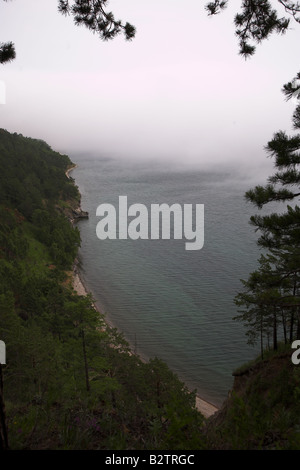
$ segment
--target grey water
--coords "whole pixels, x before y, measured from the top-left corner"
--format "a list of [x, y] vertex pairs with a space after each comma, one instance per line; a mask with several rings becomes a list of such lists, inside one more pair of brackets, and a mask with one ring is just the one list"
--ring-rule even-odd
[[[80, 253], [83, 280], [93, 295], [99, 308], [106, 316], [107, 320], [120, 330], [137, 353], [144, 359], [158, 357], [164, 361], [191, 390], [197, 389], [198, 396], [218, 406], [222, 404], [233, 384], [232, 370], [256, 356], [258, 349], [248, 346], [243, 325], [233, 319], [238, 313], [233, 297], [243, 288], [240, 279], [247, 279], [249, 273], [256, 269], [259, 250], [256, 244], [257, 236], [249, 224], [250, 215], [258, 211], [244, 200], [244, 192], [254, 185], [231, 170], [173, 169], [162, 164], [139, 163], [109, 158], [82, 155], [70, 156], [78, 166], [71, 173], [82, 195], [81, 208], [89, 212], [89, 219], [80, 221], [78, 225], [82, 239]], [[113, 204], [117, 209], [119, 195], [127, 196], [128, 204], [141, 203], [148, 207], [154, 203], [204, 204], [204, 245], [201, 250], [185, 251], [185, 240], [99, 240], [96, 235], [96, 226], [100, 219], [96, 215], [97, 206], [103, 203]]]

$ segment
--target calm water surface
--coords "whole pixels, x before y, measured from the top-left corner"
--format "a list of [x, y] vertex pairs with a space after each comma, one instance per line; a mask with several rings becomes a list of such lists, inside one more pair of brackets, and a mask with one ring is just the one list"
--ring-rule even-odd
[[[232, 372], [236, 367], [253, 358], [256, 352], [246, 344], [246, 339], [242, 325], [231, 319], [238, 313], [233, 300], [236, 293], [241, 290], [240, 278], [245, 279], [255, 267], [259, 252], [255, 243], [256, 235], [248, 223], [250, 215], [256, 212], [255, 208], [247, 204], [243, 198], [244, 192], [254, 185], [228, 172], [192, 170], [174, 171], [162, 166], [143, 163], [139, 165], [118, 160], [80, 156], [72, 158], [79, 166], [71, 173], [82, 195], [82, 209], [89, 211], [89, 219], [80, 221], [79, 225], [82, 241], [80, 252], [83, 279], [94, 296], [99, 307], [143, 358], [160, 357], [192, 389], [196, 388], [199, 395], [219, 406], [227, 395], [233, 381]], [[129, 204], [140, 203], [146, 205], [149, 211], [151, 203], [205, 204], [205, 240], [203, 249], [196, 251], [185, 251], [185, 240], [99, 240], [96, 235], [96, 226], [99, 219], [96, 215], [97, 205], [104, 203], [113, 204], [118, 209], [118, 195], [127, 195]]]

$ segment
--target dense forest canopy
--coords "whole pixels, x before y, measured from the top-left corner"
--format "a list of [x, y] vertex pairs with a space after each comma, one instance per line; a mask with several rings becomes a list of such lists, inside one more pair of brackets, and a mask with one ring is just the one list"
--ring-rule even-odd
[[78, 296], [72, 286], [72, 269], [80, 242], [79, 229], [70, 221], [75, 209], [80, 205], [80, 196], [73, 179], [66, 176], [67, 169], [73, 167], [69, 157], [55, 152], [43, 141], [24, 137], [0, 129], [0, 337], [7, 347], [7, 364], [0, 367], [3, 390], [0, 386], [0, 447], [15, 449], [116, 449], [203, 448], [204, 438], [200, 431], [204, 417], [195, 409], [195, 394], [190, 392], [168, 368], [163, 362], [155, 358], [147, 364], [131, 353], [128, 345], [120, 333], [106, 325], [103, 315], [94, 309], [92, 296]]
[[[213, 441], [208, 441], [203, 429], [203, 416], [195, 409], [195, 393], [190, 393], [166, 365], [157, 358], [145, 363], [132, 353], [122, 335], [107, 326], [102, 315], [94, 309], [92, 296], [80, 297], [72, 290], [71, 273], [80, 242], [79, 230], [70, 222], [70, 214], [80, 203], [80, 196], [73, 180], [66, 177], [66, 171], [73, 165], [69, 158], [54, 151], [43, 141], [24, 137], [0, 129], [0, 338], [7, 346], [7, 366], [0, 366], [0, 447], [19, 449], [59, 448], [66, 449], [200, 449], [226, 444], [229, 448], [265, 448], [271, 443], [272, 448], [299, 448], [299, 369], [292, 368], [290, 359], [271, 377], [261, 371], [263, 363], [257, 365], [261, 375], [256, 375], [243, 396], [233, 396], [230, 406], [225, 407], [226, 422], [221, 431], [218, 425], [212, 433]], [[286, 201], [286, 211], [280, 214], [254, 215], [250, 222], [260, 233], [259, 244], [268, 251], [259, 261], [259, 266], [243, 284], [243, 290], [235, 299], [241, 310], [237, 319], [245, 324], [249, 343], [260, 341], [262, 359], [266, 357], [266, 349], [279, 350], [279, 329], [287, 347], [300, 333], [299, 270], [300, 208], [287, 203], [297, 201], [299, 194], [300, 137], [279, 130], [267, 146], [267, 150], [274, 160], [275, 172], [264, 186], [258, 186], [247, 192], [246, 198], [260, 209], [272, 201]], [[292, 21], [300, 23], [300, 2], [278, 0], [276, 9], [270, 1], [243, 0], [234, 21], [240, 54], [245, 57], [253, 55], [257, 45], [274, 33], [284, 34]], [[107, 10], [107, 0], [58, 0], [59, 12], [73, 16], [75, 24], [85, 26], [104, 40], [112, 39], [122, 32], [128, 40], [135, 36], [135, 28], [129, 23], [123, 23]], [[0, 43], [0, 63], [7, 63], [16, 57], [14, 43]], [[299, 75], [283, 87], [286, 98], [299, 98]], [[216, 1], [205, 4], [208, 15], [214, 15], [226, 8], [228, 1]], [[300, 108], [298, 104], [293, 115], [294, 131], [300, 129]], [[242, 377], [251, 375], [253, 367], [237, 373]]]

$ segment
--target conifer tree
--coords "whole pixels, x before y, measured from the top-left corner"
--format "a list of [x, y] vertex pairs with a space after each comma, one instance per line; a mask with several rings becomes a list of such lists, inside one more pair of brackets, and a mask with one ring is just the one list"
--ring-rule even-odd
[[120, 20], [116, 20], [112, 12], [107, 12], [105, 8], [106, 8], [108, 1], [106, 0], [58, 0], [58, 11], [65, 15], [72, 14], [76, 25], [83, 25], [93, 32], [98, 33], [101, 39], [106, 40], [112, 39], [122, 32], [127, 40], [132, 39], [135, 35], [135, 27], [126, 21], [125, 26]]
[[[241, 315], [234, 318], [244, 322], [247, 327], [247, 335], [255, 341], [259, 330], [262, 344], [265, 325], [269, 325], [268, 320], [273, 314], [273, 348], [277, 349], [277, 329], [280, 322], [283, 327], [283, 335], [285, 342], [292, 342], [295, 336], [300, 336], [300, 209], [297, 203], [300, 192], [300, 134], [289, 136], [283, 131], [278, 131], [267, 145], [266, 150], [275, 161], [275, 173], [269, 177], [266, 186], [257, 186], [246, 193], [246, 199], [261, 209], [270, 203], [281, 203], [285, 205], [285, 209], [282, 213], [277, 206], [277, 212], [265, 215], [255, 215], [250, 218], [251, 223], [261, 234], [258, 240], [258, 245], [269, 251], [259, 260], [260, 268], [256, 271], [250, 274], [248, 281], [242, 281], [245, 290], [235, 297], [236, 305], [245, 307]], [[300, 96], [299, 73], [293, 81], [283, 86], [283, 91], [288, 100], [295, 96], [299, 101]], [[300, 128], [300, 105], [298, 104], [293, 115], [293, 126], [296, 131]], [[291, 200], [293, 205], [289, 205]]]
[[[278, 250], [261, 256], [259, 260], [259, 268], [250, 274], [247, 281], [242, 281], [244, 290], [235, 297], [235, 302], [238, 307], [242, 307], [238, 316], [234, 317], [234, 320], [242, 321], [246, 328], [246, 334], [249, 344], [255, 344], [259, 338], [262, 359], [266, 338], [268, 345], [272, 337], [273, 349], [277, 351], [278, 345], [278, 336], [283, 337], [285, 342], [291, 342], [293, 341], [295, 333], [299, 333], [299, 318], [297, 322], [299, 306], [300, 271], [299, 266], [299, 258], [294, 258], [294, 252], [291, 248], [290, 252]], [[287, 329], [288, 324], [291, 327], [288, 335]]]
[[[241, 11], [235, 15], [234, 22], [235, 28], [235, 32], [239, 40], [239, 53], [246, 58], [254, 54], [256, 49], [255, 44], [258, 44], [269, 37], [272, 33], [283, 34], [288, 30], [291, 17], [300, 24], [300, 2], [296, 2], [288, 0], [278, 0], [279, 5], [282, 7], [277, 10], [273, 8], [272, 2], [265, 0], [243, 0], [241, 3]], [[216, 15], [226, 8], [228, 0], [221, 1], [215, 0], [205, 5], [209, 15]], [[284, 14], [284, 16], [279, 15]]]
[[[106, 41], [115, 38], [118, 34], [123, 34], [126, 40], [130, 40], [134, 38], [136, 31], [135, 27], [128, 22], [124, 23], [120, 20], [116, 20], [112, 12], [107, 11], [108, 0], [58, 0], [58, 11], [64, 15], [73, 15], [74, 23], [78, 26], [82, 25], [86, 27], [94, 33], [98, 34], [101, 39]], [[15, 45], [11, 42], [4, 43], [0, 43], [0, 63], [2, 64], [12, 61], [16, 56]]]
[[[283, 34], [288, 30], [291, 18], [300, 24], [300, 2], [295, 2], [291, 0], [278, 0], [279, 8], [275, 9], [270, 1], [266, 0], [241, 0], [241, 11], [234, 16], [235, 32], [239, 40], [239, 53], [246, 58], [253, 55], [256, 49], [255, 45], [268, 38], [272, 33]], [[134, 38], [136, 33], [136, 28], [131, 24], [127, 22], [125, 23], [120, 20], [116, 20], [114, 14], [106, 9], [109, 0], [58, 0], [58, 11], [65, 15], [72, 15], [76, 25], [83, 25], [93, 32], [98, 34], [102, 40], [109, 40], [115, 38], [118, 34], [123, 34], [126, 40], [130, 40]], [[0, 43], [0, 63], [5, 63], [13, 60], [16, 56], [15, 48], [12, 42]], [[209, 15], [216, 15], [226, 8], [229, 0], [214, 0], [206, 4], [205, 8]]]
[[[267, 145], [266, 149], [268, 153], [275, 161], [274, 165], [276, 170], [274, 175], [270, 176], [266, 185], [264, 186], [259, 185], [247, 192], [245, 196], [247, 200], [251, 202], [260, 209], [269, 203], [274, 202], [284, 202], [291, 201], [295, 202], [300, 195], [300, 173], [299, 169], [300, 161], [300, 134], [289, 136], [284, 131], [278, 131]], [[300, 208], [296, 205], [293, 206], [287, 205], [286, 212], [280, 214], [274, 213], [262, 216], [256, 215], [251, 217], [251, 222], [262, 234], [258, 242], [262, 246], [269, 248], [281, 248], [291, 246], [299, 246], [300, 242]], [[294, 96], [300, 97], [300, 84], [296, 83], [299, 80], [300, 74], [293, 81], [285, 85], [283, 89], [288, 99]], [[300, 104], [298, 104], [293, 116], [293, 125], [295, 130], [300, 129], [300, 123], [299, 119], [300, 111]]]

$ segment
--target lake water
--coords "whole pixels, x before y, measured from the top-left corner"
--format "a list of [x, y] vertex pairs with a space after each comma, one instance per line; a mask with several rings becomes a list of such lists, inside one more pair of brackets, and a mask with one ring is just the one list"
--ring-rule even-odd
[[[175, 373], [192, 389], [196, 388], [200, 396], [218, 406], [222, 403], [233, 383], [232, 370], [257, 355], [255, 350], [247, 345], [243, 326], [232, 319], [237, 313], [233, 297], [242, 289], [240, 278], [246, 279], [250, 271], [256, 269], [259, 252], [255, 242], [257, 237], [249, 223], [249, 217], [258, 210], [245, 202], [243, 195], [254, 184], [227, 170], [206, 171], [191, 169], [174, 170], [162, 164], [136, 163], [114, 159], [77, 155], [70, 158], [79, 166], [71, 173], [82, 195], [82, 209], [89, 211], [89, 219], [80, 221], [78, 225], [82, 240], [80, 252], [83, 279], [95, 298], [97, 304], [111, 323], [119, 329], [141, 357], [145, 359], [156, 356], [164, 360]], [[100, 219], [96, 214], [97, 206], [103, 203], [111, 203], [117, 208], [119, 195], [127, 196], [128, 204], [141, 203], [150, 209], [152, 203], [182, 204], [205, 204], [205, 240], [202, 250], [185, 251], [185, 240], [99, 240], [96, 235], [96, 226]]]

